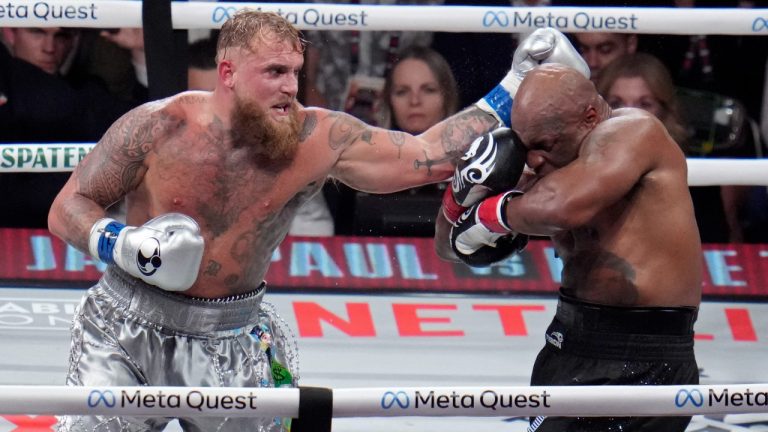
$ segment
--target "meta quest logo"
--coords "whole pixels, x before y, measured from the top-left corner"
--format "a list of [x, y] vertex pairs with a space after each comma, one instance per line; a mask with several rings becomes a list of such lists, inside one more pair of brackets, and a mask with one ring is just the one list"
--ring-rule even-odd
[[229, 395], [216, 395], [206, 394], [198, 390], [182, 391], [175, 393], [166, 393], [159, 389], [152, 391], [142, 389], [131, 392], [123, 390], [118, 394], [108, 389], [103, 390], [95, 389], [88, 394], [86, 403], [89, 408], [125, 408], [129, 407], [136, 408], [189, 408], [202, 412], [224, 410], [258, 410], [257, 397], [252, 391], [247, 394]]

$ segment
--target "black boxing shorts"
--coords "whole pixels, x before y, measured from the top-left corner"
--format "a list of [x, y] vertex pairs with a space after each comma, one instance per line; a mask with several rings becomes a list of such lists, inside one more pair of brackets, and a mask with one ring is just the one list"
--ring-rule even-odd
[[[588, 385], [681, 385], [699, 383], [699, 372], [694, 353], [694, 325], [697, 315], [697, 307], [616, 307], [587, 303], [566, 295], [561, 292], [556, 314], [545, 335], [545, 344], [534, 364], [531, 380], [531, 386]], [[532, 418], [528, 432], [658, 431], [663, 432], [684, 431], [691, 420], [691, 416], [665, 417], [539, 417]]]

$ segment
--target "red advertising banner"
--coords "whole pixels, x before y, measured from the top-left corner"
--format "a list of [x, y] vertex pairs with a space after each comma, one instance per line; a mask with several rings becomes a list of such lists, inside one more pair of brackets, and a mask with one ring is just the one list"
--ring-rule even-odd
[[[531, 241], [524, 252], [486, 268], [475, 268], [440, 260], [434, 252], [432, 238], [362, 237], [288, 237], [273, 254], [267, 280], [271, 289], [353, 291], [370, 290], [395, 292], [400, 291], [471, 292], [541, 292], [556, 291], [560, 282], [561, 263], [549, 241]], [[45, 230], [0, 229], [0, 280], [6, 285], [11, 283], [85, 285], [99, 278], [105, 268], [103, 264], [69, 246]], [[704, 295], [768, 297], [768, 245], [705, 244], [702, 259], [705, 265]]]

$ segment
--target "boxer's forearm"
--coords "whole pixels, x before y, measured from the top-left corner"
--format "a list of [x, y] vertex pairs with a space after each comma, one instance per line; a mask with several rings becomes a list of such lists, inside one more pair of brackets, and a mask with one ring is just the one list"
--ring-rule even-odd
[[52, 233], [80, 251], [85, 253], [89, 252], [88, 245], [89, 233], [94, 223], [106, 215], [105, 210], [95, 202], [77, 193], [69, 193], [66, 187], [55, 200], [50, 211], [48, 221], [49, 229]]
[[456, 114], [449, 117], [424, 132], [421, 137], [433, 147], [431, 154], [437, 155], [441, 154], [453, 158], [461, 156], [476, 138], [498, 127], [499, 123], [496, 118], [473, 105]]

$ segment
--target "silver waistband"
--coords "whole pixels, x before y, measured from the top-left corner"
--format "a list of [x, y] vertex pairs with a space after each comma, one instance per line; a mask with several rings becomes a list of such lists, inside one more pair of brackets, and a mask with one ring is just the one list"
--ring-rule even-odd
[[196, 298], [162, 290], [133, 277], [115, 266], [109, 266], [99, 284], [106, 294], [112, 298], [116, 306], [123, 308], [135, 316], [168, 329], [185, 333], [202, 334], [218, 331], [224, 331], [245, 327], [257, 321], [261, 302], [267, 287], [264, 282], [254, 291], [238, 296], [220, 299], [212, 299]]

